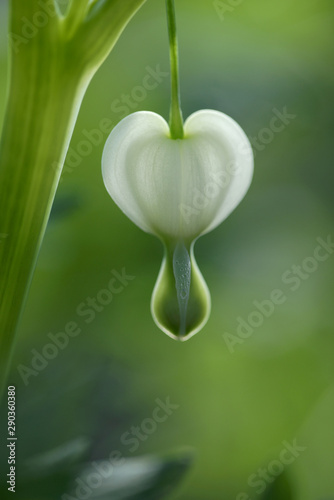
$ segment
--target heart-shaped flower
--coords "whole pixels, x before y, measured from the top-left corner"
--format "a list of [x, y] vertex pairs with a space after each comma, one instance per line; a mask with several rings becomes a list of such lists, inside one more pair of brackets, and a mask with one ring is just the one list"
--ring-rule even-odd
[[234, 209], [245, 195], [251, 182], [253, 171], [253, 156], [250, 142], [241, 128], [234, 120], [223, 113], [211, 110], [202, 110], [191, 115], [184, 124], [184, 135], [182, 139], [172, 139], [168, 124], [160, 115], [146, 111], [134, 113], [121, 121], [110, 134], [104, 149], [102, 161], [103, 179], [109, 194], [126, 215], [140, 228], [160, 238], [165, 248], [165, 255], [153, 294], [151, 307], [154, 320], [161, 329], [173, 338], [185, 340], [200, 330], [207, 321], [210, 311], [210, 293], [195, 261], [193, 250], [194, 243], [198, 237], [218, 226]]

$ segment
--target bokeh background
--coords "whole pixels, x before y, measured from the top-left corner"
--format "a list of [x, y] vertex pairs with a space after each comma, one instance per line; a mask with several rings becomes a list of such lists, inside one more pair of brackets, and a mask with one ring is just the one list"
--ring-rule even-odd
[[[253, 140], [256, 153], [254, 182], [244, 201], [220, 227], [197, 242], [196, 257], [212, 293], [212, 315], [205, 329], [183, 345], [173, 341], [157, 329], [150, 316], [150, 298], [162, 259], [161, 243], [141, 231], [125, 217], [108, 196], [101, 178], [101, 155], [106, 136], [73, 163], [73, 151], [78, 151], [87, 131], [97, 130], [102, 119], [109, 119], [114, 126], [124, 115], [118, 108], [124, 94], [133, 96], [127, 112], [146, 109], [168, 117], [169, 83], [168, 76], [138, 101], [139, 89], [149, 68], [169, 69], [164, 0], [149, 0], [128, 26], [109, 58], [94, 78], [85, 97], [71, 143], [72, 159], [63, 174], [19, 332], [11, 379], [17, 386], [19, 453], [23, 460], [80, 437], [92, 441], [92, 458], [102, 458], [115, 448], [127, 457], [167, 451], [185, 445], [196, 449], [195, 465], [174, 497], [185, 500], [233, 500], [243, 491], [257, 499], [256, 488], [248, 484], [249, 477], [279, 457], [284, 441], [296, 442], [305, 449], [286, 469], [298, 500], [334, 500], [334, 382], [333, 253], [312, 272], [305, 272], [295, 292], [281, 277], [314, 254], [318, 238], [334, 237], [333, 220], [333, 40], [334, 6], [332, 0], [262, 0], [214, 2], [201, 0], [177, 0], [183, 110], [185, 117], [198, 109], [211, 108], [223, 111], [237, 120]], [[76, 321], [83, 331], [38, 375], [29, 377], [27, 387], [18, 373], [17, 365], [31, 366], [32, 348], [40, 352], [49, 341], [47, 334], [61, 332], [69, 321]], [[267, 300], [274, 289], [281, 289], [287, 299], [231, 353], [226, 342], [226, 332], [236, 336], [238, 316], [246, 320], [256, 308], [253, 302]], [[136, 277], [88, 324], [76, 312], [78, 305], [104, 288], [112, 270], [123, 270]], [[152, 415], [157, 397], [180, 406], [131, 454], [121, 440], [122, 434]], [[0, 72], [0, 113], [3, 117], [8, 70], [6, 25], [7, 1], [1, 3]], [[276, 110], [284, 111], [296, 116], [269, 140], [266, 131]]]

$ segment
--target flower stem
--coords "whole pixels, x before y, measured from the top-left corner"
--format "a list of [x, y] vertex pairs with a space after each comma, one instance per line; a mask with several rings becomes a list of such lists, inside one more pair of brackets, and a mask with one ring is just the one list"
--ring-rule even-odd
[[170, 118], [169, 125], [172, 139], [181, 139], [184, 137], [183, 122], [181, 107], [179, 77], [179, 65], [178, 46], [176, 22], [174, 0], [166, 0], [169, 40], [170, 59], [171, 73], [171, 97]]
[[[108, 55], [126, 25], [145, 0], [97, 0], [89, 5], [88, 0], [72, 0], [67, 17], [60, 14], [56, 1], [42, 2], [38, 0], [11, 0], [9, 35], [11, 62], [10, 87], [0, 146], [0, 236], [0, 326], [0, 399], [6, 383], [14, 345], [16, 331], [48, 220], [64, 161], [79, 109], [88, 84], [96, 71]], [[47, 9], [48, 23], [40, 29], [33, 25], [29, 38], [22, 37], [22, 22], [26, 19], [31, 23], [42, 11], [42, 4]]]
[[69, 68], [61, 70], [50, 64], [41, 65], [38, 69], [28, 58], [25, 67], [25, 92], [22, 92], [21, 79], [14, 79], [12, 83], [0, 150], [0, 175], [1, 195], [0, 199], [1, 229], [8, 237], [1, 243], [0, 252], [1, 278], [0, 283], [0, 380], [4, 384], [10, 363], [14, 342], [14, 336], [46, 226], [66, 153], [75, 123], [79, 107], [88, 82], [82, 82], [77, 76], [70, 73]]
[[66, 25], [67, 37], [70, 38], [85, 18], [88, 10], [89, 0], [72, 0], [69, 6], [68, 5], [68, 10], [66, 14], [66, 19], [65, 23]]

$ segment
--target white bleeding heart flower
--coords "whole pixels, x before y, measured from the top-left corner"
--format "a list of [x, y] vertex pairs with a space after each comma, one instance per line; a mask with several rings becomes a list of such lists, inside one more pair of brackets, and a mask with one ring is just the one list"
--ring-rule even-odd
[[184, 124], [184, 138], [172, 139], [168, 124], [160, 115], [145, 111], [132, 114], [121, 121], [110, 134], [103, 151], [102, 166], [104, 183], [110, 195], [123, 212], [140, 228], [160, 238], [165, 248], [165, 255], [153, 294], [151, 306], [153, 318], [160, 329], [175, 339], [186, 340], [200, 330], [206, 322], [210, 313], [210, 294], [194, 258], [193, 247], [197, 238], [218, 226], [236, 207], [244, 197], [250, 185], [253, 172], [253, 156], [250, 142], [242, 129], [234, 120], [223, 113], [211, 110], [202, 110], [191, 115]]

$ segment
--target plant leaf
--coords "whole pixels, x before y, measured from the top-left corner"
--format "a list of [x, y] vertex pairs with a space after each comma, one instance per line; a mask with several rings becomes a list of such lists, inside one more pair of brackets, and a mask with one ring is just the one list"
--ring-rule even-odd
[[[91, 490], [90, 498], [93, 500], [157, 500], [166, 498], [175, 488], [180, 482], [188, 470], [192, 462], [192, 455], [184, 452], [178, 455], [164, 458], [153, 456], [131, 458], [127, 458], [123, 464], [112, 468], [112, 472], [105, 478], [101, 473], [101, 485]], [[96, 474], [102, 462], [95, 462], [94, 467], [90, 466], [86, 468], [80, 477], [82, 484], [87, 484], [87, 480], [90, 474], [94, 473]]]

